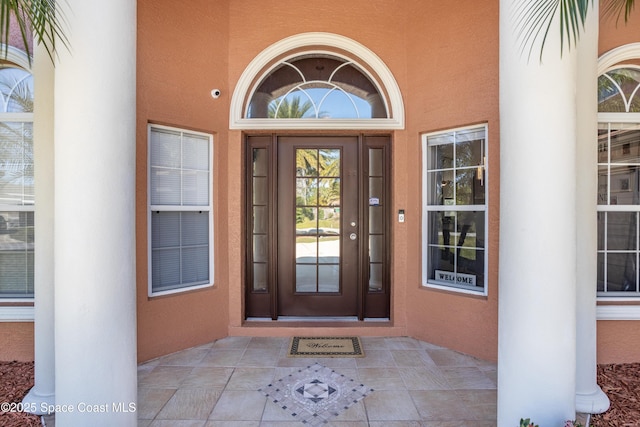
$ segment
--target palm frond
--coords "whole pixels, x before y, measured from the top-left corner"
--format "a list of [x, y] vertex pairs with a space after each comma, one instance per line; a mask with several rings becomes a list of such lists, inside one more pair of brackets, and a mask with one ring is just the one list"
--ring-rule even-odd
[[69, 43], [64, 31], [65, 21], [62, 11], [56, 6], [57, 0], [0, 0], [0, 41], [3, 45], [1, 52], [6, 58], [11, 25], [17, 25], [23, 46], [30, 60], [32, 55], [30, 44], [32, 37], [38, 45], [42, 43], [53, 62], [56, 50], [56, 43], [59, 42], [68, 49]]
[[560, 35], [560, 55], [564, 53], [565, 45], [569, 49], [578, 42], [580, 34], [583, 30], [589, 8], [594, 5], [594, 0], [528, 0], [519, 4], [514, 10], [517, 36], [521, 43], [521, 54], [528, 50], [527, 56], [529, 60], [537, 41], [541, 38], [539, 58], [541, 62], [545, 44], [555, 17], [558, 16]]
[[617, 25], [624, 12], [624, 21], [628, 22], [630, 15], [634, 8], [635, 4], [635, 0], [606, 0], [603, 4], [603, 16], [610, 18], [615, 17]]

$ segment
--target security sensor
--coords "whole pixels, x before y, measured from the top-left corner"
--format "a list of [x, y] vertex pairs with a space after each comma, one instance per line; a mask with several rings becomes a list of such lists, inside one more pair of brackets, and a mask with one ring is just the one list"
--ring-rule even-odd
[[215, 99], [219, 98], [221, 94], [221, 93], [220, 89], [213, 89], [211, 92], [211, 96]]

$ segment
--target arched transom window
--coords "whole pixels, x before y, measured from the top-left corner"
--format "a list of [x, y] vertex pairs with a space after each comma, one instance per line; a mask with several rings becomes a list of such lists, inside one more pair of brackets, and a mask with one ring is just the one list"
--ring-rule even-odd
[[292, 118], [315, 119], [357, 119], [388, 118], [387, 108], [378, 88], [371, 78], [352, 61], [328, 54], [307, 54], [284, 60], [278, 63], [259, 83], [251, 98], [246, 114], [246, 118], [269, 118], [273, 119]]
[[615, 112], [636, 113], [640, 112], [640, 67], [627, 67], [615, 68], [601, 75], [598, 81], [598, 93], [599, 97], [598, 112]]
[[230, 129], [386, 129], [404, 129], [404, 109], [401, 91], [392, 73], [380, 57], [363, 45], [353, 40], [337, 34], [314, 32], [294, 35], [281, 40], [264, 49], [247, 66], [237, 82], [230, 104]]

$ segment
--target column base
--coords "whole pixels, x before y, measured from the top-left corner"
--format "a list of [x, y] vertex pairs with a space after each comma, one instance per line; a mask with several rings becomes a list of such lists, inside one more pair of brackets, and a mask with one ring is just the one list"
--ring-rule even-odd
[[577, 393], [576, 396], [576, 412], [590, 414], [598, 414], [603, 413], [609, 409], [610, 402], [606, 394], [602, 391], [600, 387], [596, 385], [596, 389], [589, 394]]
[[23, 399], [22, 402], [25, 406], [26, 409], [34, 409], [27, 412], [37, 415], [47, 415], [50, 413], [50, 409], [55, 407], [55, 395], [51, 394], [43, 395], [39, 394], [34, 386], [27, 394]]

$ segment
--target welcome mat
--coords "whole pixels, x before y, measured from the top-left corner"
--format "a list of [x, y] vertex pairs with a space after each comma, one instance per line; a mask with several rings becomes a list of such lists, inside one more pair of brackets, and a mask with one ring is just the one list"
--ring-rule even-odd
[[359, 337], [293, 337], [291, 340], [288, 355], [288, 357], [365, 357]]
[[311, 427], [316, 427], [327, 423], [370, 394], [373, 390], [365, 385], [322, 365], [316, 363], [305, 368], [299, 368], [287, 376], [275, 381], [259, 390], [295, 419]]

